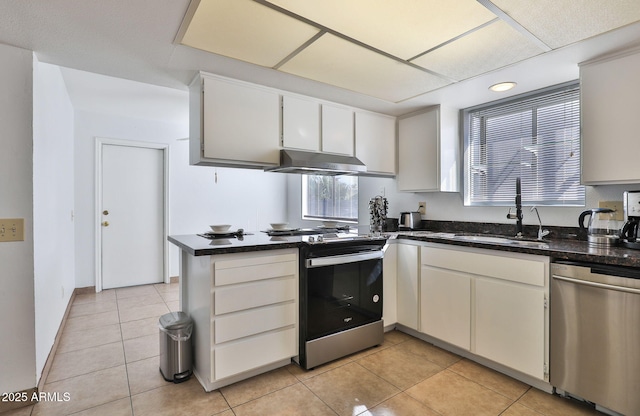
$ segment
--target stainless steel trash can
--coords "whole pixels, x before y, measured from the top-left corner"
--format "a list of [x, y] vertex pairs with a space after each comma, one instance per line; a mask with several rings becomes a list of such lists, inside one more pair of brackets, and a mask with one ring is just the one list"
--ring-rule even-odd
[[163, 315], [159, 319], [159, 327], [160, 371], [165, 380], [178, 383], [189, 379], [192, 373], [192, 345], [191, 338], [193, 327], [193, 322], [189, 316], [183, 312], [173, 312]]

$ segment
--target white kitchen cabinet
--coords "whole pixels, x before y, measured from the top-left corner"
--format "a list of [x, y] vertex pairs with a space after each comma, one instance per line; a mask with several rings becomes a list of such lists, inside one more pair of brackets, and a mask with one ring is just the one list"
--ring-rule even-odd
[[322, 102], [308, 97], [288, 95], [283, 95], [282, 112], [282, 124], [283, 128], [282, 147], [319, 152], [343, 154], [353, 156], [354, 152], [354, 114], [352, 109]]
[[388, 327], [397, 323], [397, 266], [398, 262], [397, 249], [398, 244], [391, 242], [384, 247], [383, 270], [383, 318], [384, 326]]
[[399, 324], [418, 331], [419, 305], [419, 246], [405, 243], [397, 243], [397, 320]]
[[421, 308], [420, 331], [466, 350], [470, 350], [471, 336], [471, 278], [469, 274], [422, 265], [421, 270], [421, 281], [420, 296]]
[[354, 113], [352, 109], [328, 104], [322, 104], [321, 108], [322, 114], [321, 122], [322, 128], [322, 152], [341, 154], [352, 156], [354, 155]]
[[282, 143], [283, 147], [288, 148], [299, 149], [317, 152], [321, 150], [320, 123], [321, 115], [320, 102], [310, 99], [285, 95], [282, 98], [282, 122], [283, 134]]
[[355, 111], [355, 155], [359, 159], [367, 166], [367, 174], [378, 176], [395, 176], [396, 172], [396, 121], [395, 117], [375, 113], [360, 111]]
[[549, 258], [542, 256], [431, 244], [421, 247], [420, 323], [421, 332], [470, 351], [474, 354], [541, 380], [548, 380], [548, 312], [547, 308], [549, 272]]
[[640, 106], [640, 49], [636, 48], [617, 55], [580, 64], [582, 165], [582, 183], [587, 185], [608, 184], [628, 184], [640, 182], [640, 171], [636, 152], [628, 150], [638, 148], [637, 111]]
[[194, 321], [194, 372], [206, 391], [210, 391], [278, 367], [286, 365], [298, 354], [298, 249], [285, 249], [270, 251], [195, 257], [183, 252], [181, 259], [181, 289], [182, 309], [189, 314]]
[[545, 375], [545, 305], [545, 294], [544, 287], [511, 282], [505, 280], [480, 277], [475, 280], [475, 353], [539, 379], [544, 379]]
[[439, 108], [435, 107], [427, 111], [398, 120], [398, 187], [399, 191], [439, 191]]
[[198, 165], [228, 166], [233, 167], [262, 168], [279, 164], [280, 135], [280, 96], [277, 91], [256, 85], [203, 73], [200, 73], [190, 86], [190, 163]]
[[459, 146], [457, 120], [457, 112], [452, 109], [444, 109], [439, 106], [435, 106], [419, 112], [403, 116], [398, 118], [398, 167], [397, 182], [399, 191], [419, 192], [440, 191], [457, 192], [459, 188], [458, 172], [459, 168]]

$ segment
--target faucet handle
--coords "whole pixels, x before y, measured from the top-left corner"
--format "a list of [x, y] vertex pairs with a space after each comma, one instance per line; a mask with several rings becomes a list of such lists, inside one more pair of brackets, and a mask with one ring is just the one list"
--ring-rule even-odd
[[515, 214], [511, 212], [511, 207], [509, 207], [509, 210], [507, 215], [507, 219], [518, 219], [517, 214], [517, 213]]

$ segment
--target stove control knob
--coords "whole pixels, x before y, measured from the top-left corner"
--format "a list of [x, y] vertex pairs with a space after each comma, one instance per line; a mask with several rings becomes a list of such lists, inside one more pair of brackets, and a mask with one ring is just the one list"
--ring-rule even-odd
[[323, 242], [324, 239], [322, 235], [320, 235], [317, 237], [317, 241], [319, 242]]
[[308, 238], [308, 242], [312, 243], [313, 241], [314, 243], [315, 239], [313, 236], [309, 236]]

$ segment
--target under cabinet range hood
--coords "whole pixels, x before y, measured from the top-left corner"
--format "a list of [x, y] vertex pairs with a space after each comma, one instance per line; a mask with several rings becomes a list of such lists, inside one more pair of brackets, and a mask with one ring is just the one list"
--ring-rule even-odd
[[363, 162], [353, 156], [332, 154], [286, 149], [280, 150], [280, 166], [265, 168], [265, 171], [289, 173], [294, 173], [311, 174], [332, 176], [335, 175], [356, 175], [366, 173], [367, 169]]

